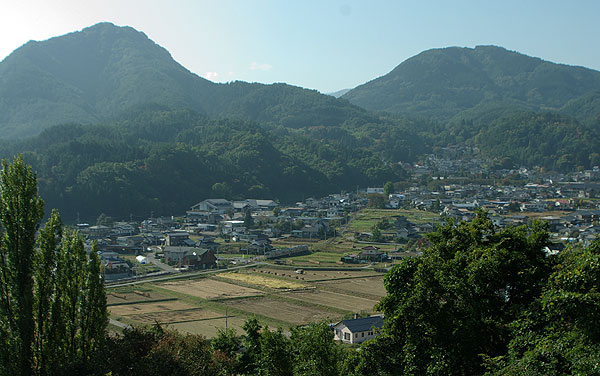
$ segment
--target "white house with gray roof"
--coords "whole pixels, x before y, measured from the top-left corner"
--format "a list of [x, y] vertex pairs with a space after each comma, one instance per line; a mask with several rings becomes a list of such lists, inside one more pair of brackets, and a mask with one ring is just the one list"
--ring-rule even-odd
[[334, 333], [334, 339], [345, 343], [354, 344], [358, 344], [375, 337], [377, 333], [376, 329], [380, 329], [383, 325], [383, 316], [380, 315], [370, 316], [371, 317], [353, 319], [347, 320], [343, 320], [332, 326]]

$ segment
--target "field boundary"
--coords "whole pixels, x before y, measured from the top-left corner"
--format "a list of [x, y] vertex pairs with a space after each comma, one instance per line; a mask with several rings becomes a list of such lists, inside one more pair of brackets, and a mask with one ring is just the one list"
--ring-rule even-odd
[[161, 298], [163, 299], [145, 300], [122, 302], [107, 304], [107, 307], [109, 307], [127, 305], [141, 304], [150, 303], [164, 302], [177, 300], [177, 298]]

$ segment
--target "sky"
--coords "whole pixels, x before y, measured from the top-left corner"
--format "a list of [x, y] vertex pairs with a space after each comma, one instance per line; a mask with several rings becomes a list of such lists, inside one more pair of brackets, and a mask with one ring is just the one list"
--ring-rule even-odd
[[225, 82], [239, 80], [264, 83], [283, 82], [328, 93], [362, 84], [387, 73], [403, 61], [425, 50], [450, 46], [473, 47], [480, 45], [495, 45], [550, 61], [600, 70], [599, 25], [600, 1], [596, 0], [475, 0], [429, 1], [375, 0], [353, 1], [320, 0], [19, 0], [0, 0], [0, 61], [29, 40], [42, 40], [79, 30], [100, 22], [111, 22], [120, 26], [132, 26], [169, 51], [174, 59], [191, 71], [212, 81]]

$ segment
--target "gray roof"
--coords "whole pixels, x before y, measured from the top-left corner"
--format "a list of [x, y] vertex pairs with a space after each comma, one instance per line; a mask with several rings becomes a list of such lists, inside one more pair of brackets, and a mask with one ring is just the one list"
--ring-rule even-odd
[[376, 328], [381, 328], [383, 325], [383, 316], [372, 316], [364, 318], [344, 320], [340, 322], [347, 327], [351, 332], [359, 332], [368, 331], [375, 327]]

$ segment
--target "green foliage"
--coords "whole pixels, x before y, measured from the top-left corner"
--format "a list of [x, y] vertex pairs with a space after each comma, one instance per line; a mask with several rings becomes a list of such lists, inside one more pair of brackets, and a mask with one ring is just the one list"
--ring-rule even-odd
[[293, 368], [294, 360], [292, 350], [293, 347], [290, 341], [284, 334], [281, 328], [275, 331], [271, 331], [268, 327], [265, 327], [261, 336], [261, 354], [259, 362], [260, 366], [260, 375], [271, 376], [285, 376], [293, 374]]
[[47, 223], [40, 231], [36, 242], [36, 233], [43, 214], [43, 201], [37, 194], [36, 178], [30, 167], [25, 165], [19, 155], [11, 164], [4, 160], [0, 184], [0, 222], [2, 226], [2, 242], [0, 246], [0, 333], [3, 337], [0, 343], [1, 375], [38, 375], [57, 374], [76, 364], [86, 365], [92, 352], [98, 350], [103, 342], [107, 323], [106, 300], [103, 283], [100, 273], [100, 263], [94, 246], [89, 261], [83, 246], [82, 238], [76, 233], [69, 231], [63, 234], [61, 221], [57, 211], [53, 211]]
[[11, 165], [7, 160], [2, 160], [2, 170], [0, 174], [0, 224], [2, 232], [0, 247], [0, 329], [9, 347], [0, 350], [14, 355], [14, 360], [8, 363], [8, 368], [14, 367], [10, 373], [24, 375], [31, 375], [33, 357], [32, 348], [35, 332], [33, 317], [34, 300], [33, 289], [34, 285], [32, 265], [36, 255], [35, 248], [35, 234], [39, 227], [43, 213], [43, 201], [37, 194], [37, 180], [30, 166], [25, 165], [22, 156], [17, 156]]
[[340, 373], [344, 359], [344, 351], [339, 344], [333, 341], [333, 332], [326, 323], [320, 323], [318, 324], [311, 324], [303, 328], [294, 328], [292, 331], [291, 340], [294, 345], [295, 360], [294, 361], [294, 375], [336, 375]]
[[510, 342], [508, 355], [491, 360], [490, 364], [494, 370], [490, 373], [500, 375], [552, 375], [575, 374], [595, 375], [600, 374], [600, 330], [596, 324], [600, 319], [600, 244], [597, 240], [588, 248], [573, 248], [567, 249], [559, 254], [547, 284], [531, 309], [524, 313], [512, 324], [514, 336]]
[[386, 199], [384, 195], [380, 194], [369, 194], [368, 197], [368, 206], [369, 208], [378, 209], [384, 209], [385, 207]]
[[[425, 250], [422, 257], [414, 259], [404, 259], [385, 276], [385, 284], [388, 294], [376, 307], [386, 315], [384, 335], [376, 340], [395, 344], [388, 354], [381, 350], [381, 369], [392, 369], [397, 366], [400, 372], [411, 374], [481, 374], [483, 370], [480, 354], [497, 356], [505, 353], [510, 337], [508, 326], [512, 320], [538, 297], [549, 272], [549, 265], [541, 248], [548, 242], [548, 235], [540, 225], [506, 229], [498, 232], [484, 214], [480, 213], [472, 223], [447, 224], [428, 236], [432, 246]], [[371, 345], [377, 349], [381, 344]]]
[[349, 91], [343, 97], [353, 103], [371, 110], [401, 113], [421, 117], [432, 117], [445, 122], [463, 111], [479, 106], [500, 105], [519, 106], [535, 110], [558, 109], [565, 105], [565, 112], [584, 118], [591, 118], [590, 110], [598, 107], [597, 92], [600, 87], [600, 74], [593, 70], [556, 64], [493, 46], [478, 46], [472, 49], [454, 47], [428, 50], [403, 62], [387, 74]]
[[389, 181], [384, 184], [384, 193], [387, 197], [388, 196], [393, 193], [394, 193], [394, 186], [392, 182], [390, 181]]

